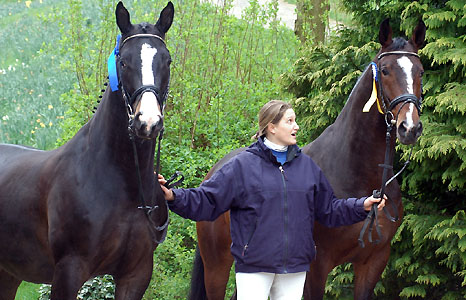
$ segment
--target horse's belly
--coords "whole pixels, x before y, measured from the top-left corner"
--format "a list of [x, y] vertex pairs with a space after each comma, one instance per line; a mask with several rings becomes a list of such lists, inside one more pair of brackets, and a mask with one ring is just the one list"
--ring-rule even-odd
[[53, 262], [48, 244], [47, 223], [47, 215], [43, 206], [40, 202], [40, 192], [39, 188], [37, 164], [30, 163], [36, 153], [42, 155], [46, 152], [24, 149], [20, 147], [5, 145], [0, 145], [0, 255], [0, 267], [20, 279], [33, 282], [51, 282], [53, 274]]
[[[6, 270], [13, 275], [23, 280], [34, 282], [50, 282], [53, 275], [53, 261], [48, 243], [47, 227], [45, 220], [40, 218], [40, 213], [36, 210], [35, 205], [26, 199], [21, 197], [13, 198], [9, 194], [3, 193], [0, 197], [0, 267]], [[30, 205], [26, 205], [20, 202], [25, 202]]]

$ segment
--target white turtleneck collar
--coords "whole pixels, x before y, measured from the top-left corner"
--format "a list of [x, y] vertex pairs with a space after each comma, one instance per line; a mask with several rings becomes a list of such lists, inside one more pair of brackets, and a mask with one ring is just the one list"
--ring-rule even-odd
[[272, 142], [265, 137], [264, 138], [264, 143], [266, 146], [272, 150], [279, 152], [286, 152], [288, 148], [288, 147], [286, 144], [285, 146], [276, 144]]

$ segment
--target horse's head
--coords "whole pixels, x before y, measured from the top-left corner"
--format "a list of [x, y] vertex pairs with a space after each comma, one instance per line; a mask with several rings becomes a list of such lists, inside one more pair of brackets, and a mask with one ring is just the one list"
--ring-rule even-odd
[[171, 2], [163, 9], [158, 20], [155, 24], [144, 23], [133, 25], [130, 20], [130, 14], [120, 1], [116, 8], [116, 20], [121, 33], [116, 64], [118, 73], [119, 83], [129, 111], [133, 117], [131, 126], [134, 133], [138, 136], [144, 138], [155, 138], [163, 127], [163, 111], [169, 88], [171, 56], [164, 42], [165, 34], [172, 24], [174, 13], [174, 8]]
[[423, 47], [426, 29], [425, 25], [421, 20], [414, 30], [411, 39], [408, 41], [402, 38], [396, 38], [392, 40], [392, 31], [387, 18], [380, 26], [379, 39], [382, 47], [375, 61], [377, 65], [379, 82], [379, 96], [389, 115], [389, 122], [395, 119], [397, 137], [402, 144], [414, 144], [422, 132], [422, 124], [420, 120], [420, 112], [422, 100], [422, 77], [424, 70], [416, 51]]

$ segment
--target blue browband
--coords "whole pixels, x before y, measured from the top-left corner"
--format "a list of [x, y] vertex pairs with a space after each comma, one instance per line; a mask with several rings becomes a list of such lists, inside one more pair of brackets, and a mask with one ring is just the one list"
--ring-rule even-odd
[[116, 58], [119, 54], [119, 46], [121, 35], [117, 35], [116, 45], [114, 49], [110, 55], [108, 59], [108, 73], [110, 85], [112, 92], [114, 92], [118, 90], [119, 80], [118, 81], [116, 62]]

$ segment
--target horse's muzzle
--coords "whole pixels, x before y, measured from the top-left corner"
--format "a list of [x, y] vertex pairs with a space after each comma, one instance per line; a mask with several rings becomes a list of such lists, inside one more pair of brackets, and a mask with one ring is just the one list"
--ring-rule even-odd
[[419, 121], [415, 123], [410, 125], [407, 121], [403, 121], [398, 125], [397, 130], [397, 137], [400, 142], [406, 145], [414, 144], [421, 135], [423, 130], [423, 126], [421, 121]]
[[143, 113], [139, 112], [135, 115], [135, 118], [133, 124], [133, 131], [138, 137], [142, 138], [151, 139], [155, 139], [163, 128], [163, 117], [159, 116], [158, 120], [152, 121], [154, 122], [149, 122], [141, 118], [142, 114]]

